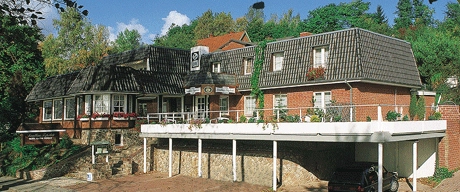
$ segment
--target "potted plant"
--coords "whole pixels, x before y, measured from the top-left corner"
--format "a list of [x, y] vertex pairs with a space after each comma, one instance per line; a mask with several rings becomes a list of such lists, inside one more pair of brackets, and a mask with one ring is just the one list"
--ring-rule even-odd
[[111, 115], [110, 114], [100, 113], [99, 113], [96, 112], [92, 114], [91, 118], [95, 120], [108, 120]]
[[325, 68], [323, 67], [313, 67], [315, 68], [310, 68], [307, 73], [306, 76], [307, 76], [307, 80], [314, 80], [322, 78], [324, 78], [325, 70]]
[[84, 121], [89, 121], [90, 115], [86, 114], [82, 114], [77, 116], [77, 120]]

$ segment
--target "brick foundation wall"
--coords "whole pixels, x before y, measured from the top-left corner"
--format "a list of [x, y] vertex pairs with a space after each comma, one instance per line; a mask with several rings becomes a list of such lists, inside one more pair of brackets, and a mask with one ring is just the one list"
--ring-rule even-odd
[[460, 119], [459, 106], [455, 105], [440, 105], [439, 110], [442, 115], [442, 119], [447, 121], [447, 125], [446, 136], [442, 138], [439, 144], [439, 167], [447, 167], [450, 171], [455, 169], [460, 168]]

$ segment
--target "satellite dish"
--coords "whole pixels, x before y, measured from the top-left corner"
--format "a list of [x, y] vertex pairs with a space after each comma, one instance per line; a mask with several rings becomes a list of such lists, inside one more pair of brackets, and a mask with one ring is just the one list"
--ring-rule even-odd
[[264, 2], [261, 1], [261, 2], [254, 3], [252, 6], [253, 9], [264, 9], [265, 5], [264, 7]]

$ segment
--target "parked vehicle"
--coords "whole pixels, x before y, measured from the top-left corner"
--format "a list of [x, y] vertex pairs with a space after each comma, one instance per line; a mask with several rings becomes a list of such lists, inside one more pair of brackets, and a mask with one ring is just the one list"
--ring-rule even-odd
[[[371, 192], [378, 191], [378, 164], [373, 162], [358, 162], [353, 164], [338, 168], [333, 174], [333, 178], [329, 181], [328, 186], [328, 192], [343, 192], [347, 191], [366, 192]], [[399, 187], [398, 178], [397, 172], [388, 172], [384, 166], [383, 168], [383, 191], [397, 192]]]

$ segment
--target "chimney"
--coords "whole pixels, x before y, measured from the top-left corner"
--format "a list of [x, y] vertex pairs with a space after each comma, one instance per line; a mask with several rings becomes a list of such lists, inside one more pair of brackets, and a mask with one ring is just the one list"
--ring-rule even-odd
[[301, 32], [300, 35], [300, 37], [304, 37], [312, 35], [312, 33], [308, 32]]

